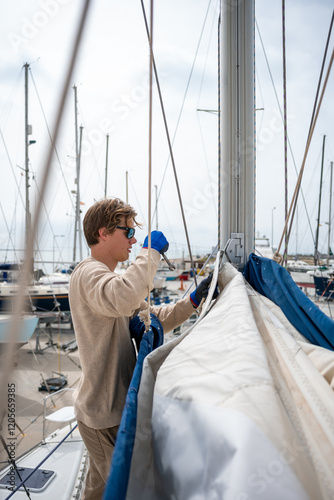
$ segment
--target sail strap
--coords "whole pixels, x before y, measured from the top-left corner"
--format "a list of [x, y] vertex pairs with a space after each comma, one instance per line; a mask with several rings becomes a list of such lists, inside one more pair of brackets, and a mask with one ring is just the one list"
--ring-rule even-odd
[[[279, 253], [285, 233], [286, 233], [287, 228], [292, 210], [296, 207], [300, 187], [305, 165], [308, 152], [313, 134], [320, 110], [326, 88], [331, 70], [333, 62], [334, 56], [334, 49], [333, 49], [326, 76], [323, 86], [320, 98], [316, 110], [313, 122], [311, 126], [306, 146], [302, 163], [297, 182], [293, 195], [288, 214], [286, 219], [283, 231], [278, 247], [272, 259], [279, 263], [282, 263], [282, 257]], [[290, 223], [292, 226], [292, 219]]]

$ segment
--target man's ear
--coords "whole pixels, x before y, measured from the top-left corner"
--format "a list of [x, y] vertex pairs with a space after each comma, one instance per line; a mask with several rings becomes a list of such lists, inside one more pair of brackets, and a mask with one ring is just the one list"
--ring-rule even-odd
[[106, 240], [107, 235], [108, 233], [106, 229], [107, 228], [101, 228], [98, 230], [99, 236], [102, 240]]

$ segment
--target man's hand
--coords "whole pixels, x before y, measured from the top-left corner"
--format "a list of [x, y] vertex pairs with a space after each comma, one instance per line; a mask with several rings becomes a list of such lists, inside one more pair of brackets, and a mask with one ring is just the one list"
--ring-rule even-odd
[[[201, 281], [201, 282], [194, 291], [190, 295], [190, 299], [194, 307], [198, 307], [202, 300], [202, 299], [207, 297], [212, 279], [212, 272], [208, 277]], [[213, 295], [214, 300], [218, 295], [218, 288], [217, 285]]]
[[[152, 248], [156, 250], [160, 253], [166, 253], [169, 247], [169, 244], [166, 238], [162, 232], [160, 231], [152, 231], [151, 234], [151, 248]], [[148, 237], [147, 235], [144, 241], [143, 248], [148, 248]]]

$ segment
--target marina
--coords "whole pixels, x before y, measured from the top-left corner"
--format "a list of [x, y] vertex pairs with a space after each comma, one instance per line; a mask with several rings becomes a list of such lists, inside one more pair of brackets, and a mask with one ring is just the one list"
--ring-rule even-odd
[[[30, 62], [25, 62], [10, 98], [11, 108], [22, 107], [10, 135], [6, 119], [1, 127], [5, 157], [12, 171], [3, 199], [9, 215], [2, 209], [5, 224], [3, 267], [0, 267], [0, 307], [5, 332], [0, 345], [2, 423], [0, 451], [0, 499], [81, 500], [89, 456], [76, 425], [72, 396], [82, 376], [76, 334], [87, 343], [80, 345], [84, 371], [90, 363], [90, 377], [86, 377], [86, 411], [75, 402], [79, 420], [109, 422], [115, 411], [120, 426], [104, 493], [105, 500], [225, 499], [330, 500], [334, 498], [334, 300], [332, 300], [331, 235], [332, 164], [325, 158], [325, 136], [323, 136], [317, 217], [302, 214], [300, 197], [307, 213], [311, 209], [299, 193], [306, 163], [312, 163], [312, 180], [318, 170], [320, 118], [330, 106], [322, 105], [334, 60], [334, 51], [327, 62], [327, 45], [318, 39], [319, 25], [328, 27], [328, 11], [315, 10], [323, 20], [314, 26], [312, 17], [305, 23], [301, 10], [291, 18], [305, 25], [321, 48], [316, 53], [324, 57], [321, 70], [307, 53], [307, 59], [297, 57], [303, 91], [286, 77], [286, 55], [290, 63], [304, 50], [309, 36], [298, 42], [294, 33], [285, 27], [285, 3], [282, 4], [283, 69], [282, 109], [278, 98], [271, 112], [256, 81], [260, 69], [259, 47], [263, 46], [254, 2], [189, 3], [185, 26], [176, 26], [185, 3], [158, 5], [153, 38], [153, 1], [150, 9], [150, 29], [143, 1], [140, 8], [127, 10], [121, 1], [105, 5], [87, 0], [78, 6], [62, 6], [26, 46]], [[121, 197], [137, 209], [138, 227], [129, 227], [126, 218], [115, 229], [126, 231], [118, 253], [110, 244], [109, 226], [100, 228], [97, 245], [106, 240], [108, 258], [96, 257], [98, 287], [93, 279], [82, 280], [76, 291], [80, 308], [73, 320], [82, 325], [75, 333], [67, 296], [90, 252], [82, 231], [82, 214], [101, 197]], [[210, 282], [200, 299], [182, 305], [190, 318], [163, 337], [161, 326], [148, 314], [137, 337], [130, 341], [130, 311], [139, 292], [163, 319], [164, 309], [190, 293], [211, 273]], [[142, 234], [163, 230], [171, 243], [154, 249], [162, 254], [156, 275], [131, 283], [131, 264], [151, 239]], [[40, 37], [47, 42], [53, 27], [57, 27], [57, 70], [64, 68], [62, 84], [57, 84], [57, 108], [52, 85], [56, 73], [34, 63], [30, 49]], [[320, 72], [312, 116], [303, 102], [310, 76], [303, 68], [315, 67]], [[288, 164], [293, 156], [287, 129], [298, 146], [299, 165], [288, 182]], [[73, 19], [70, 43], [61, 51], [60, 28], [65, 37], [67, 25], [59, 20]], [[23, 117], [24, 150], [17, 150], [13, 138]], [[312, 246], [314, 262], [307, 262], [297, 253], [299, 243], [305, 248]], [[288, 118], [286, 84], [294, 90], [289, 113], [297, 113], [296, 124]], [[268, 16], [262, 26], [268, 34], [277, 25], [278, 15]], [[34, 73], [49, 83], [41, 100]], [[89, 61], [88, 76], [95, 75], [86, 88], [82, 62]], [[85, 111], [89, 105], [97, 114], [92, 121], [85, 121]], [[286, 54], [284, 36], [296, 38]], [[284, 150], [284, 160], [276, 151], [276, 138]], [[41, 139], [39, 127], [42, 121], [48, 133]], [[116, 382], [110, 402], [109, 378]], [[121, 318], [119, 332], [109, 325]], [[13, 275], [10, 277], [8, 259], [13, 256]], [[152, 216], [151, 197], [155, 190], [155, 210]], [[311, 229], [307, 243], [298, 239]], [[328, 33], [328, 43], [333, 29], [334, 11]], [[126, 38], [125, 27], [138, 36]], [[54, 127], [49, 127], [46, 118], [50, 112]], [[118, 261], [118, 277], [110, 276]], [[307, 109], [304, 117], [298, 114], [298, 107]], [[133, 362], [133, 372], [121, 361]], [[115, 348], [106, 350], [103, 338]], [[297, 255], [288, 255], [294, 243]], [[196, 94], [188, 95], [188, 90], [196, 86]], [[43, 120], [35, 119], [39, 107]], [[62, 53], [70, 54], [66, 65]], [[152, 279], [154, 291], [147, 293]], [[41, 144], [49, 145], [42, 155]]]

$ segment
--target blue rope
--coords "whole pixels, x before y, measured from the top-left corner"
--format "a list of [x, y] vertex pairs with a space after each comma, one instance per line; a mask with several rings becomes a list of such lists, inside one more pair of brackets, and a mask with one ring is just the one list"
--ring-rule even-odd
[[40, 467], [58, 448], [69, 436], [75, 429], [76, 429], [77, 425], [77, 423], [70, 432], [64, 437], [62, 441], [60, 441], [57, 445], [36, 467], [18, 486], [14, 489], [10, 495], [5, 498], [5, 500], [9, 500], [19, 489]]

